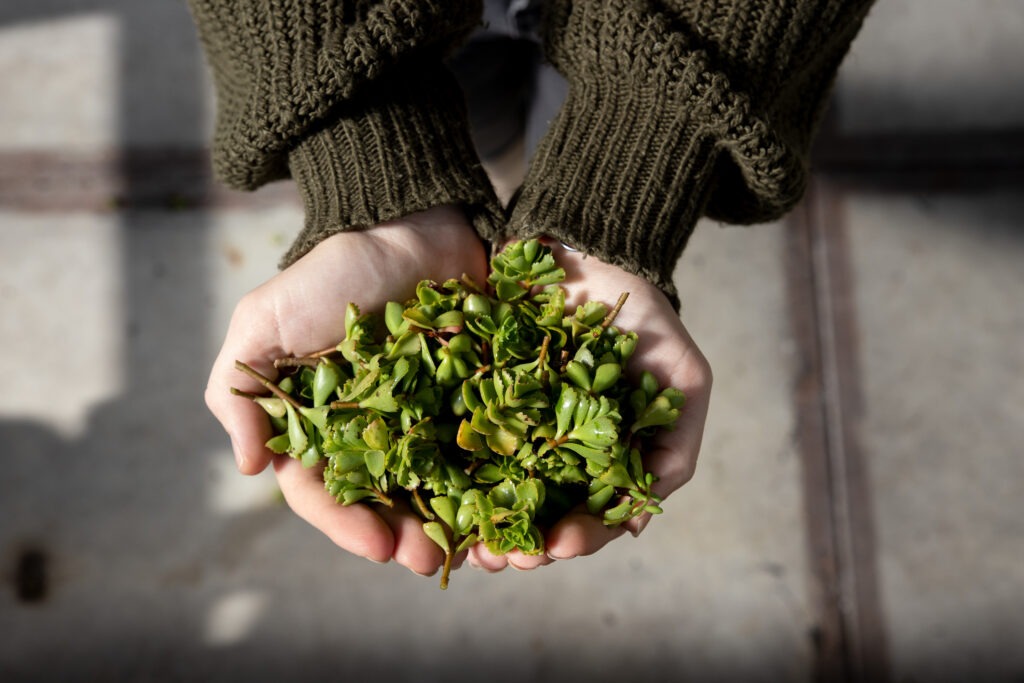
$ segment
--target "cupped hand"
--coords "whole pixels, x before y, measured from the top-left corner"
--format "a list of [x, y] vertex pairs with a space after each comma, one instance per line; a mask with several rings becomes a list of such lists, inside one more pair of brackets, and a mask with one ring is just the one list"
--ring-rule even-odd
[[[708, 410], [712, 378], [711, 368], [683, 325], [678, 315], [662, 292], [646, 280], [593, 257], [569, 250], [554, 242], [545, 242], [553, 249], [556, 259], [566, 270], [567, 310], [574, 310], [576, 305], [592, 300], [612, 306], [624, 291], [630, 295], [613, 323], [621, 329], [635, 331], [639, 337], [638, 347], [627, 368], [634, 380], [645, 370], [652, 372], [662, 386], [673, 386], [683, 391], [686, 399], [674, 431], [660, 430], [644, 454], [645, 467], [659, 478], [652, 490], [663, 498], [690, 480], [694, 473]], [[569, 513], [546, 533], [546, 554], [531, 556], [515, 551], [504, 556], [493, 556], [481, 543], [470, 549], [469, 562], [492, 572], [510, 566], [519, 569], [532, 569], [558, 559], [566, 559], [595, 553], [612, 540], [628, 531], [638, 535], [651, 517], [648, 513], [616, 528], [606, 527], [601, 519], [582, 508]]]
[[406, 300], [421, 279], [443, 280], [466, 274], [481, 282], [486, 279], [487, 254], [462, 212], [453, 207], [437, 207], [362, 231], [341, 233], [324, 240], [294, 264], [245, 296], [235, 308], [224, 342], [211, 371], [205, 396], [207, 405], [229, 435], [239, 471], [256, 475], [273, 462], [279, 485], [290, 508], [348, 552], [379, 562], [395, 561], [420, 574], [432, 574], [443, 564], [443, 552], [422, 533], [421, 521], [409, 508], [358, 505], [341, 506], [326, 491], [318, 468], [304, 469], [298, 461], [285, 455], [274, 456], [264, 445], [272, 435], [265, 412], [248, 399], [230, 394], [230, 387], [262, 394], [262, 386], [234, 368], [236, 360], [243, 361], [267, 377], [276, 377], [273, 360], [286, 356], [304, 356], [336, 345], [344, 336], [344, 310], [350, 301], [365, 311], [382, 310], [387, 300]]

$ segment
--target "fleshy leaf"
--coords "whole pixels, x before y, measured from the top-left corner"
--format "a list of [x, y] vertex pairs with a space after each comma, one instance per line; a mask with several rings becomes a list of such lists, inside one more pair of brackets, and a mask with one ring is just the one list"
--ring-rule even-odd
[[450, 552], [450, 541], [442, 526], [436, 521], [424, 522], [423, 527], [424, 533], [446, 553]]

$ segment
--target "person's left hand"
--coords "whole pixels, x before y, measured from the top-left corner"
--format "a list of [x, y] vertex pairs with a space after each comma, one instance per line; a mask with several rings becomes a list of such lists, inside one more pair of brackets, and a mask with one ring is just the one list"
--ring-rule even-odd
[[[694, 473], [709, 405], [712, 375], [709, 364], [690, 336], [665, 295], [648, 281], [595, 258], [568, 250], [556, 243], [545, 241], [553, 250], [557, 261], [566, 271], [567, 311], [587, 301], [601, 301], [611, 307], [624, 291], [630, 294], [614, 323], [619, 329], [636, 331], [640, 339], [627, 371], [633, 380], [644, 370], [652, 372], [661, 386], [673, 386], [684, 392], [686, 399], [675, 429], [658, 431], [644, 457], [645, 467], [659, 478], [652, 489], [664, 498], [690, 480]], [[470, 548], [469, 564], [491, 571], [498, 571], [508, 566], [520, 569], [533, 569], [557, 559], [566, 559], [595, 553], [608, 543], [628, 531], [637, 536], [650, 519], [649, 513], [614, 528], [607, 527], [600, 518], [581, 508], [571, 512], [546, 533], [546, 554], [531, 556], [516, 550], [502, 557], [491, 554], [482, 543]]]

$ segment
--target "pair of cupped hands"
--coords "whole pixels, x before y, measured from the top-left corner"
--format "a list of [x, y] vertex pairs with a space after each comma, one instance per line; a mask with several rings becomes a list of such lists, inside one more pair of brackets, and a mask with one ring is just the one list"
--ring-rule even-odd
[[[254, 402], [231, 394], [230, 387], [260, 393], [263, 387], [234, 368], [236, 360], [244, 361], [268, 377], [275, 377], [274, 359], [291, 355], [302, 356], [336, 345], [344, 335], [342, 311], [350, 301], [366, 312], [382, 310], [388, 300], [406, 301], [421, 279], [441, 281], [467, 274], [479, 283], [486, 280], [489, 255], [459, 209], [444, 205], [361, 231], [340, 233], [325, 239], [299, 260], [242, 298], [234, 312], [222, 347], [213, 365], [205, 396], [209, 408], [228, 433], [238, 468], [243, 474], [256, 475], [272, 465], [286, 502], [296, 513], [346, 551], [382, 564], [392, 560], [423, 576], [435, 573], [444, 562], [443, 551], [422, 532], [422, 521], [410, 508], [357, 504], [343, 507], [326, 492], [319, 468], [305, 469], [297, 459], [271, 453], [264, 444], [272, 435], [267, 415]], [[685, 484], [693, 475], [705, 423], [711, 386], [711, 369], [664, 294], [650, 283], [619, 268], [551, 243], [556, 259], [566, 271], [567, 306], [594, 300], [612, 305], [623, 291], [630, 297], [616, 319], [616, 326], [639, 333], [639, 345], [630, 363], [630, 372], [651, 371], [663, 386], [681, 388], [687, 399], [674, 431], [661, 431], [644, 455], [646, 467], [659, 478], [653, 490], [663, 497]], [[491, 572], [505, 568], [532, 569], [560, 560], [592, 554], [628, 530], [637, 536], [649, 519], [644, 516], [612, 529], [584, 509], [567, 515], [546, 532], [546, 553], [530, 557], [518, 551], [495, 557], [480, 543], [457, 556], [454, 567], [466, 562]]]

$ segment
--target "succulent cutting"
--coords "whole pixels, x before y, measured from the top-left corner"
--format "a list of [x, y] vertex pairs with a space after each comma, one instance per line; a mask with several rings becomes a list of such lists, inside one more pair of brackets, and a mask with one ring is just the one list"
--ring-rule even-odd
[[299, 459], [306, 468], [322, 468], [326, 490], [341, 504], [369, 503], [390, 506], [403, 499], [423, 518], [423, 532], [445, 552], [440, 587], [446, 588], [454, 555], [480, 542], [497, 555], [517, 549], [529, 555], [545, 552], [544, 530], [579, 505], [612, 527], [647, 512], [660, 513], [660, 498], [651, 491], [655, 476], [643, 468], [643, 443], [660, 428], [673, 428], [685, 399], [677, 388], [662, 388], [647, 371], [631, 383], [625, 368], [636, 347], [637, 335], [613, 324], [628, 295], [623, 294], [614, 307], [592, 301], [568, 310], [562, 282], [565, 276], [549, 248], [536, 240], [511, 242], [493, 258], [486, 285], [465, 276], [443, 282], [421, 281], [410, 301], [387, 303], [382, 312], [364, 313], [349, 303], [344, 316], [345, 337], [336, 346], [308, 356], [278, 359], [279, 379], [271, 380], [239, 360], [235, 366], [267, 388], [266, 396], [233, 390], [263, 407], [276, 433], [266, 444], [271, 451]]

